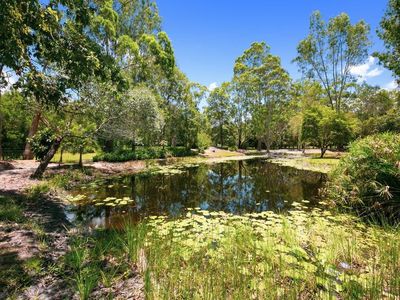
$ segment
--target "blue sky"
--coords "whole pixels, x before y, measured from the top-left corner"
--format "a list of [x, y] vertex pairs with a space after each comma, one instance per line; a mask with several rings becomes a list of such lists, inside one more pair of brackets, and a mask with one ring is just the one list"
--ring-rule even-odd
[[[296, 65], [290, 62], [296, 55], [296, 47], [299, 41], [308, 34], [309, 18], [313, 11], [320, 10], [325, 20], [335, 16], [342, 12], [348, 13], [353, 23], [363, 19], [372, 27], [370, 36], [373, 43], [371, 52], [382, 49], [383, 45], [375, 33], [383, 16], [388, 0], [231, 0], [158, 0], [157, 2], [163, 22], [163, 28], [172, 40], [178, 64], [182, 71], [188, 75], [189, 79], [208, 86], [214, 83], [218, 84], [231, 79], [234, 61], [253, 41], [264, 41], [271, 46], [271, 52], [281, 57], [283, 65], [295, 80], [301, 78]], [[362, 75], [368, 83], [387, 88], [394, 87], [394, 82], [390, 72], [377, 65], [371, 57], [365, 64], [354, 69], [356, 73]]]

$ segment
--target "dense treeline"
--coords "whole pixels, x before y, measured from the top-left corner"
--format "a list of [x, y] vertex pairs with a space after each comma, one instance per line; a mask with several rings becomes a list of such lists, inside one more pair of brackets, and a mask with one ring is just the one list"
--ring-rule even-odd
[[211, 125], [211, 131], [213, 142], [218, 145], [239, 148], [255, 147], [259, 150], [264, 149], [290, 147], [301, 149], [307, 146], [320, 147], [322, 157], [328, 148], [343, 150], [353, 139], [376, 133], [389, 131], [400, 132], [400, 96], [398, 91], [389, 91], [360, 82], [351, 72], [352, 67], [363, 63], [367, 58], [370, 43], [368, 39], [369, 29], [368, 25], [362, 21], [352, 25], [347, 14], [341, 14], [325, 23], [318, 11], [311, 18], [309, 35], [297, 45], [298, 55], [294, 60], [305, 77], [299, 81], [293, 81], [281, 65], [279, 57], [270, 54], [270, 49], [264, 42], [252, 44], [235, 62], [233, 79], [211, 92], [206, 112]]
[[[92, 151], [105, 153], [117, 160], [123, 160], [117, 153], [124, 153], [125, 158], [137, 158], [137, 148], [178, 147], [203, 149], [212, 144], [222, 147], [267, 149], [289, 147], [301, 149], [310, 146], [321, 148], [321, 157], [328, 148], [345, 149], [350, 142], [358, 137], [386, 131], [400, 131], [400, 97], [398, 91], [388, 91], [362, 83], [351, 72], [352, 67], [363, 63], [369, 57], [369, 25], [362, 21], [352, 24], [348, 15], [341, 14], [325, 22], [318, 11], [311, 16], [309, 34], [299, 43], [294, 61], [304, 76], [302, 80], [294, 81], [265, 42], [255, 42], [234, 62], [232, 79], [211, 91], [187, 78], [177, 66], [172, 45], [162, 26], [156, 3], [150, 0], [142, 1], [95, 0], [87, 1], [60, 0], [56, 1], [12, 1], [2, 2], [0, 44], [1, 103], [0, 110], [0, 156], [32, 158], [34, 153], [42, 161], [34, 176], [40, 177], [56, 152], [67, 151], [77, 153]], [[391, 0], [378, 33], [385, 43], [386, 52], [373, 54], [398, 77], [399, 1]], [[201, 103], [207, 103], [204, 110], [199, 109]]]

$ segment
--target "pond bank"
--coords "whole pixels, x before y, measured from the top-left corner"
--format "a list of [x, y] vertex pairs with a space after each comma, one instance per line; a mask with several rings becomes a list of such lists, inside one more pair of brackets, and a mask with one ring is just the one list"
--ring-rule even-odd
[[[125, 233], [109, 231], [74, 229], [60, 212], [63, 212], [64, 201], [52, 187], [70, 187], [83, 182], [89, 182], [95, 179], [141, 172], [164, 166], [174, 167], [178, 165], [199, 164], [213, 164], [219, 162], [268, 158], [267, 154], [258, 155], [215, 157], [196, 157], [162, 160], [142, 161], [122, 163], [90, 163], [82, 171], [69, 165], [51, 164], [44, 181], [23, 180], [35, 166], [33, 162], [23, 163], [18, 162], [14, 169], [1, 172], [0, 176], [10, 177], [18, 175], [12, 179], [19, 185], [13, 187], [15, 192], [1, 192], [2, 212], [5, 207], [14, 207], [14, 210], [0, 216], [0, 239], [12, 242], [0, 244], [4, 260], [11, 256], [19, 258], [10, 262], [8, 270], [18, 270], [14, 273], [2, 273], [0, 277], [8, 280], [3, 284], [11, 288], [6, 291], [10, 295], [17, 295], [17, 291], [25, 290], [22, 298], [32, 298], [38, 296], [53, 298], [82, 298], [85, 292], [90, 291], [93, 297], [102, 298], [108, 295], [119, 296], [125, 299], [144, 299], [145, 292], [152, 293], [154, 298], [163, 298], [159, 290], [154, 290], [156, 284], [162, 288], [165, 284], [173, 286], [176, 282], [166, 282], [153, 272], [156, 264], [158, 270], [164, 272], [169, 268], [175, 273], [188, 263], [181, 255], [188, 255], [187, 250], [180, 247], [175, 249], [180, 253], [171, 253], [171, 259], [184, 260], [175, 267], [164, 263], [151, 257], [151, 253], [157, 253], [158, 249], [145, 248], [135, 236], [140, 233], [141, 228], [133, 227], [131, 234], [127, 228]], [[192, 269], [195, 275], [203, 269], [194, 263]], [[146, 274], [143, 259], [152, 265]], [[163, 249], [158, 255], [166, 256]], [[114, 244], [115, 252], [109, 246]], [[184, 296], [180, 290], [177, 295]], [[49, 224], [59, 224], [56, 226], [49, 226]], [[96, 274], [93, 278], [88, 274]], [[151, 233], [146, 231], [146, 237]]]

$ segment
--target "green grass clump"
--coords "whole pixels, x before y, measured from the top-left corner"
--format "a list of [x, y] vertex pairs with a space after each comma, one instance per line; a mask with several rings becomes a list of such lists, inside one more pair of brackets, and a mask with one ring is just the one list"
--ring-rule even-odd
[[363, 215], [378, 217], [383, 217], [387, 220], [398, 220], [400, 216], [400, 134], [386, 133], [366, 137], [351, 144], [348, 155], [341, 159], [339, 166], [335, 169], [331, 176], [331, 181], [328, 187], [329, 196], [338, 204], [348, 208], [355, 209]]
[[23, 208], [20, 203], [16, 197], [11, 197], [0, 195], [0, 222], [21, 222], [25, 219], [23, 215]]

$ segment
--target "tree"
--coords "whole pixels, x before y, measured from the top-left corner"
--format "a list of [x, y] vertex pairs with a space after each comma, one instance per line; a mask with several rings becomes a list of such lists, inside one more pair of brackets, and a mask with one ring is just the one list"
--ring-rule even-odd
[[276, 117], [287, 98], [290, 85], [290, 78], [287, 72], [283, 68], [279, 57], [270, 54], [270, 48], [263, 42], [259, 43], [254, 43], [236, 60], [234, 70], [235, 77], [241, 82], [246, 98], [250, 100], [249, 106], [252, 118], [252, 127], [257, 138], [258, 142], [258, 149], [261, 150], [261, 142], [265, 142], [268, 153], [276, 137], [273, 133], [276, 128]]
[[235, 127], [235, 134], [237, 137], [237, 142], [236, 144], [238, 148], [242, 148], [243, 144], [246, 140], [249, 134], [249, 128], [248, 124], [251, 118], [250, 111], [250, 100], [248, 96], [247, 88], [246, 83], [246, 76], [234, 76], [232, 83], [231, 96], [233, 115], [233, 123]]
[[320, 82], [329, 100], [330, 107], [338, 112], [342, 111], [343, 99], [344, 94], [354, 77], [351, 73], [351, 67], [363, 63], [367, 57], [367, 53], [370, 43], [368, 37], [369, 31], [369, 27], [363, 20], [353, 25], [352, 25], [348, 15], [343, 13], [331, 19], [326, 24], [322, 19], [321, 14], [317, 11], [311, 16], [310, 27], [310, 33], [305, 39], [301, 41], [297, 47], [298, 56], [294, 60], [298, 65], [303, 74], [308, 77], [315, 78]]
[[384, 66], [392, 71], [398, 82], [400, 82], [400, 0], [389, 0], [387, 9], [385, 14], [380, 23], [381, 28], [377, 31], [378, 35], [384, 42], [386, 50], [385, 52], [378, 53], [374, 53], [375, 56], [379, 58], [380, 61]]
[[304, 144], [302, 138], [302, 131], [303, 117], [304, 111], [315, 105], [321, 104], [325, 104], [325, 99], [321, 85], [318, 82], [306, 80], [304, 81], [294, 82], [291, 87], [290, 96], [290, 108], [292, 108], [288, 110], [289, 117], [288, 124], [288, 129], [289, 139], [293, 144], [297, 145], [297, 149], [304, 148]]
[[163, 119], [155, 97], [147, 88], [135, 88], [123, 94], [120, 101], [115, 109], [120, 111], [119, 117], [111, 119], [107, 122], [102, 131], [102, 134], [106, 134], [114, 139], [118, 139], [129, 141], [133, 152], [138, 143], [149, 145], [159, 140], [161, 129], [163, 125]]
[[352, 138], [353, 132], [350, 120], [342, 113], [338, 113], [329, 107], [318, 105], [316, 105], [305, 111], [303, 116], [302, 135], [303, 140], [321, 149], [321, 159], [329, 147], [336, 146], [340, 148], [348, 144], [348, 143]]
[[212, 127], [215, 132], [215, 138], [216, 144], [219, 144], [222, 148], [226, 143], [225, 134], [232, 119], [232, 109], [230, 105], [229, 95], [228, 91], [229, 87], [229, 82], [224, 82], [218, 87], [211, 91], [207, 101], [208, 102], [207, 113]]

